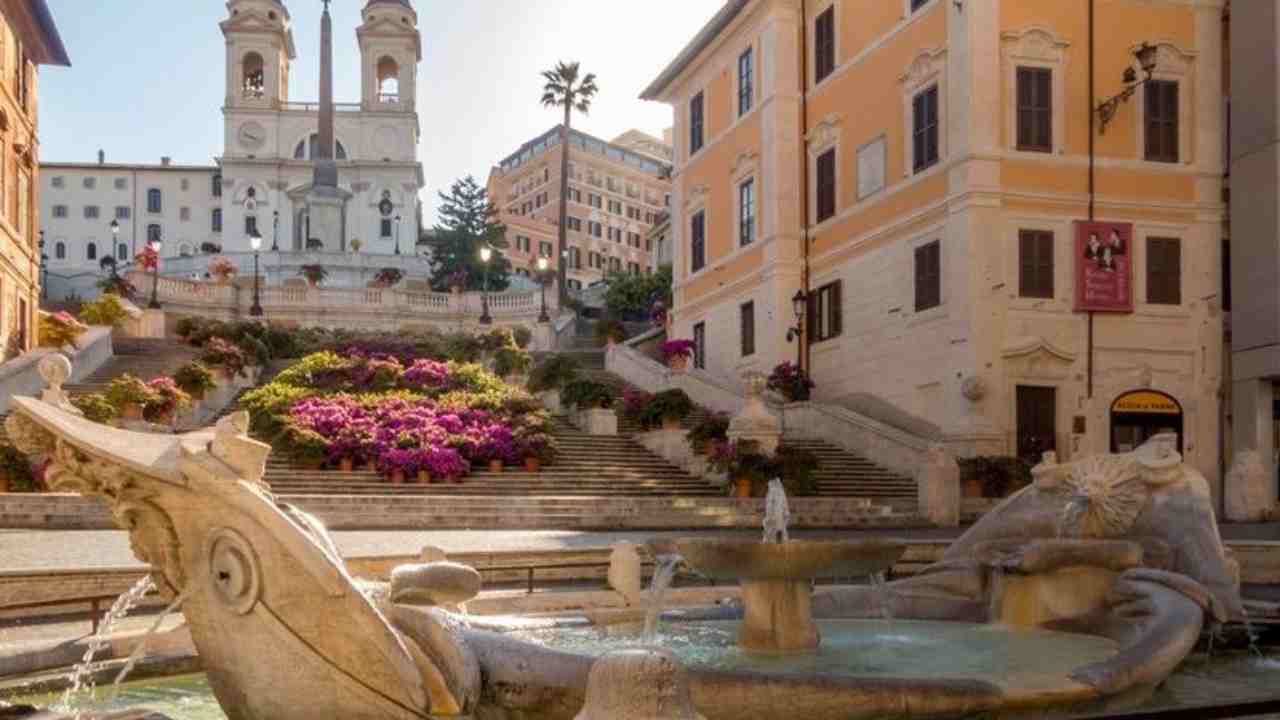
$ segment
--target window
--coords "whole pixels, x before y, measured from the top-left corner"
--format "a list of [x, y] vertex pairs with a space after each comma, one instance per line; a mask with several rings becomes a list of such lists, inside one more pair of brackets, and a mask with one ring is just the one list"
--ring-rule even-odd
[[835, 70], [835, 41], [834, 4], [818, 16], [815, 23], [815, 54], [814, 58], [815, 76], [815, 84], [820, 83]]
[[[317, 153], [319, 148], [319, 137], [318, 133], [312, 133], [307, 140], [300, 141], [295, 147], [294, 158], [297, 159], [314, 160], [318, 157]], [[335, 139], [335, 143], [333, 157], [337, 160], [348, 160], [347, 152], [344, 145], [339, 141]]]
[[582, 195], [580, 190], [576, 188], [570, 188], [568, 192], [568, 196], [571, 201], [579, 203], [582, 203]]
[[84, 189], [94, 189], [96, 185], [96, 178], [92, 177], [86, 177], [82, 179], [82, 184]]
[[222, 208], [214, 208], [211, 212], [211, 231], [217, 233], [222, 232]]
[[393, 234], [392, 220], [387, 218], [380, 218], [380, 238], [387, 239], [391, 238]]
[[62, 260], [66, 259], [66, 246], [65, 242], [60, 241], [55, 244], [55, 259]]
[[571, 268], [576, 269], [581, 269], [582, 265], [581, 260], [581, 253], [580, 248], [572, 247], [569, 250], [569, 259], [568, 263]]
[[97, 251], [96, 244], [92, 241], [88, 241], [86, 248], [86, 258], [91, 261], [97, 259]]
[[128, 206], [115, 206], [115, 215], [116, 219], [129, 219], [131, 216], [131, 208]]
[[912, 12], [914, 12], [922, 7], [927, 4], [930, 0], [911, 0], [911, 5], [910, 5]]
[[836, 149], [832, 148], [821, 154], [817, 159], [816, 172], [817, 176], [816, 189], [816, 210], [817, 222], [822, 222], [834, 216], [836, 205]]
[[1151, 80], [1145, 84], [1145, 158], [1149, 161], [1177, 163], [1179, 159], [1179, 90], [1178, 83], [1173, 81]]
[[704, 95], [700, 91], [691, 99], [689, 110], [690, 138], [690, 155], [696, 154], [703, 146], [704, 142]]
[[190, 221], [190, 207], [181, 207], [179, 211], [179, 217], [180, 221]]
[[1152, 304], [1177, 305], [1181, 304], [1181, 280], [1180, 239], [1150, 237], [1147, 242], [1147, 303]]
[[1052, 152], [1052, 72], [1049, 68], [1019, 67], [1017, 71], [1016, 87], [1017, 99], [1017, 149], [1023, 151]]
[[253, 236], [258, 235], [257, 224], [257, 218], [253, 215], [246, 215], [245, 220], [245, 229], [244, 231], [246, 236]]
[[740, 117], [751, 110], [753, 103], [754, 88], [753, 84], [754, 74], [754, 65], [753, 48], [748, 48], [739, 56], [738, 63], [738, 113]]
[[118, 243], [116, 251], [116, 258], [120, 261], [124, 261], [128, 259], [128, 246], [123, 243]]
[[99, 207], [95, 205], [88, 205], [84, 207], [84, 219], [97, 219], [99, 216]]
[[63, 176], [55, 176], [51, 178], [51, 186], [55, 188], [63, 188], [65, 182]]
[[539, 256], [547, 258], [551, 258], [553, 254], [553, 248], [552, 243], [545, 241], [540, 241], [539, 246]]
[[185, 192], [189, 190], [190, 183], [188, 178], [182, 178], [180, 181], [180, 189]]
[[572, 279], [567, 279], [566, 284], [569, 289], [580, 290], [582, 289], [582, 284], [580, 280]]
[[755, 238], [754, 179], [749, 179], [739, 185], [739, 238], [740, 246], [746, 246], [752, 243]]
[[566, 219], [567, 226], [569, 230], [578, 231], [580, 232], [582, 228], [581, 219], [573, 216], [568, 216]]
[[740, 306], [740, 327], [741, 353], [742, 357], [747, 357], [755, 354], [755, 331], [754, 302], [748, 302]]
[[608, 202], [608, 211], [613, 214], [622, 215], [622, 203], [619, 201], [610, 199]]
[[705, 369], [706, 365], [706, 331], [705, 322], [699, 322], [693, 326], [694, 356], [694, 367], [700, 369]]
[[939, 153], [938, 104], [938, 89], [936, 85], [915, 96], [913, 100], [913, 171], [919, 172], [933, 165], [938, 161]]
[[162, 237], [161, 226], [157, 224], [151, 224], [147, 226], [147, 231], [146, 235], [148, 243], [162, 241]]
[[221, 173], [216, 173], [212, 176], [211, 183], [211, 193], [213, 197], [222, 197], [222, 177]]
[[1054, 280], [1054, 233], [1044, 231], [1022, 230], [1019, 234], [1019, 296], [1031, 298], [1053, 298], [1055, 293]]
[[55, 218], [66, 218], [68, 215], [68, 207], [65, 205], [53, 205], [52, 216]]
[[695, 273], [702, 269], [705, 265], [705, 211], [699, 211], [692, 217], [691, 232], [691, 270]]
[[242, 97], [246, 99], [261, 99], [265, 92], [265, 80], [264, 61], [262, 55], [256, 52], [250, 52], [244, 58], [242, 64]]
[[384, 56], [378, 62], [376, 70], [378, 86], [378, 101], [382, 103], [398, 104], [400, 97], [399, 88], [399, 67], [395, 59], [389, 56]]
[[159, 189], [153, 188], [147, 191], [147, 211], [150, 213], [158, 213], [162, 212], [162, 194]]
[[811, 292], [807, 317], [808, 322], [807, 333], [810, 343], [822, 342], [839, 336], [842, 332], [842, 281], [837, 281], [824, 285]]
[[127, 189], [127, 178], [115, 178], [113, 183], [116, 190], [123, 190]]
[[603, 235], [603, 227], [601, 223], [592, 221], [588, 221], [588, 232], [592, 237], [601, 238]]
[[914, 275], [915, 279], [915, 311], [919, 312], [941, 305], [941, 288], [940, 241], [936, 240], [915, 249]]
[[588, 202], [589, 206], [598, 209], [602, 209], [603, 205], [602, 197], [597, 194], [588, 194]]

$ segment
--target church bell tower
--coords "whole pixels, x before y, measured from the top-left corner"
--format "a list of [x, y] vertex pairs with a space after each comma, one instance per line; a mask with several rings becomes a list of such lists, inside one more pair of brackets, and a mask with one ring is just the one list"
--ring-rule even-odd
[[368, 0], [362, 12], [363, 24], [357, 30], [362, 66], [362, 103], [365, 109], [383, 112], [414, 112], [417, 67], [422, 58], [421, 38], [418, 29], [418, 15], [408, 0]]
[[297, 56], [290, 24], [290, 15], [282, 0], [230, 0], [227, 5], [229, 17], [220, 24], [226, 43], [226, 95], [224, 106], [230, 108], [277, 108], [288, 99], [290, 62]]

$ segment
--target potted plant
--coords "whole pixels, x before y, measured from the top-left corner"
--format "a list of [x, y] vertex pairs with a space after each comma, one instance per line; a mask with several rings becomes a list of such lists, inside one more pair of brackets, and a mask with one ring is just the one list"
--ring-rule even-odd
[[41, 313], [39, 325], [39, 343], [40, 347], [61, 348], [68, 345], [73, 346], [77, 340], [88, 328], [69, 313], [64, 311], [54, 313]]
[[528, 372], [532, 362], [532, 357], [527, 351], [513, 347], [502, 347], [496, 351], [494, 363], [494, 372], [501, 377], [505, 378], [522, 375]]
[[627, 337], [625, 328], [621, 322], [615, 319], [601, 320], [596, 327], [596, 333], [597, 339], [609, 346], [625, 341]]
[[729, 417], [723, 413], [708, 416], [693, 426], [688, 433], [688, 440], [695, 453], [708, 453], [715, 442], [727, 440], [727, 433], [730, 421]]
[[208, 263], [208, 273], [220, 284], [226, 284], [230, 282], [239, 271], [233, 262], [224, 257], [216, 257]]
[[468, 281], [468, 275], [465, 270], [459, 269], [448, 274], [445, 281], [450, 290], [454, 294], [460, 294], [466, 286]]
[[129, 316], [121, 301], [119, 296], [111, 293], [105, 293], [96, 300], [83, 305], [79, 313], [80, 321], [91, 326], [97, 326], [120, 327]]
[[353, 253], [359, 253], [359, 252], [363, 246], [363, 242], [357, 238], [353, 238], [350, 243], [351, 248]]
[[127, 421], [139, 421], [143, 419], [145, 407], [155, 403], [159, 400], [157, 393], [142, 380], [127, 373], [111, 381], [106, 394], [107, 399], [117, 410], [120, 417]]
[[660, 345], [660, 351], [666, 364], [671, 368], [679, 372], [687, 369], [689, 360], [694, 356], [696, 346], [692, 340], [681, 339], [667, 340]]
[[207, 393], [218, 386], [213, 372], [201, 362], [194, 361], [179, 368], [173, 375], [173, 379], [179, 389], [190, 395], [194, 402], [201, 402]]
[[625, 388], [622, 397], [622, 416], [638, 424], [644, 429], [649, 429], [652, 418], [648, 416], [647, 409], [655, 396], [642, 390], [631, 388]]
[[515, 328], [513, 332], [513, 336], [517, 347], [521, 349], [527, 349], [531, 342], [533, 337], [533, 332], [529, 327], [522, 325]]
[[114, 274], [97, 280], [96, 285], [104, 294], [111, 294], [127, 299], [131, 299], [136, 296], [137, 291], [136, 287], [124, 277], [118, 274]]
[[115, 405], [110, 402], [103, 393], [91, 393], [72, 398], [72, 403], [83, 415], [89, 421], [101, 424], [108, 424], [117, 417], [118, 411]]
[[562, 397], [565, 403], [576, 406], [579, 410], [592, 409], [607, 409], [612, 407], [615, 398], [613, 390], [608, 386], [594, 380], [576, 380], [567, 384], [562, 391]]
[[534, 473], [540, 472], [542, 465], [553, 463], [557, 452], [555, 440], [549, 433], [538, 431], [527, 433], [520, 438], [520, 442], [524, 465], [527, 472]]
[[403, 278], [403, 273], [400, 269], [392, 267], [387, 267], [379, 270], [374, 279], [374, 283], [379, 287], [388, 288], [392, 287], [400, 282]]
[[318, 238], [308, 238], [305, 244], [308, 251], [322, 251], [324, 248], [323, 242]]
[[651, 426], [661, 425], [664, 430], [675, 430], [680, 428], [681, 421], [692, 413], [694, 407], [692, 401], [684, 391], [678, 388], [663, 391], [654, 395], [651, 401], [647, 405], [643, 415], [649, 420], [645, 424]]
[[30, 491], [35, 489], [35, 482], [30, 459], [15, 447], [6, 443], [0, 445], [0, 493]]
[[199, 360], [207, 365], [215, 366], [228, 379], [232, 379], [238, 376], [247, 376], [248, 357], [242, 348], [222, 338], [214, 337], [207, 341]]
[[305, 264], [300, 267], [298, 274], [301, 277], [305, 278], [311, 287], [317, 287], [327, 278], [328, 273], [322, 264]]
[[804, 373], [797, 364], [790, 362], [782, 362], [774, 368], [767, 380], [767, 388], [781, 394], [789, 402], [803, 402], [809, 400], [811, 392], [815, 385]]
[[528, 380], [528, 389], [532, 392], [546, 392], [559, 390], [569, 383], [577, 379], [579, 368], [577, 361], [568, 355], [559, 354], [548, 357], [533, 367]]
[[171, 424], [178, 411], [190, 407], [192, 403], [191, 396], [177, 386], [173, 378], [165, 376], [160, 376], [147, 383], [148, 388], [155, 394], [155, 399], [144, 407], [144, 416], [148, 421], [160, 424]]
[[733, 441], [723, 441], [714, 444], [709, 458], [712, 468], [729, 475], [733, 497], [748, 498], [762, 494], [769, 480], [777, 476], [777, 468], [773, 460], [761, 453], [752, 444]]

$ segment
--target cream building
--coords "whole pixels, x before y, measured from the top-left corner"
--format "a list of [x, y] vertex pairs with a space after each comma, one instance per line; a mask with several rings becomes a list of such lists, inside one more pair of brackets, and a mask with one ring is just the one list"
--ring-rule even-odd
[[[697, 365], [727, 379], [797, 357], [786, 336], [797, 292], [806, 308], [804, 362], [817, 384], [816, 397], [889, 419], [913, 414], [962, 452], [1037, 457], [1047, 449], [1064, 458], [1130, 447], [1161, 428], [1177, 429], [1187, 458], [1219, 493], [1223, 371], [1222, 265], [1224, 141], [1222, 0], [1114, 0], [1098, 4], [1090, 27], [1089, 3], [1054, 0], [730, 0], [642, 95], [674, 107], [676, 143], [672, 219], [675, 277], [674, 334], [698, 342]], [[1124, 257], [1131, 271], [1132, 312], [1078, 312], [1077, 273], [1089, 269], [1077, 247], [1076, 224], [1092, 217], [1132, 228]], [[1093, 108], [1128, 87], [1134, 92], [1106, 120]]]
[[[630, 130], [609, 143], [574, 129], [571, 134], [569, 201], [567, 216], [567, 286], [579, 290], [615, 272], [642, 273], [653, 267], [651, 241], [647, 235], [664, 209], [670, 190], [670, 146], [638, 130]], [[554, 261], [558, 241], [561, 129], [558, 125], [517, 150], [492, 169], [487, 185], [489, 198], [499, 210], [500, 219], [507, 227], [508, 254], [516, 270], [532, 267], [540, 255]]]

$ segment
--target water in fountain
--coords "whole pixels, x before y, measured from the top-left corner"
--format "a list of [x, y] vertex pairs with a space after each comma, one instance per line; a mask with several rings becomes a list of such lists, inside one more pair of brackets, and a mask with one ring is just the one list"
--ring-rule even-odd
[[122, 683], [133, 669], [144, 654], [149, 642], [170, 614], [178, 609], [189, 595], [189, 591], [184, 591], [175, 598], [173, 602], [162, 611], [137, 644], [127, 660], [124, 666], [116, 676], [110, 693], [106, 702], [111, 702], [117, 697]]
[[870, 581], [875, 591], [879, 613], [882, 619], [886, 621], [893, 620], [893, 611], [890, 592], [886, 579], [886, 575], [883, 571], [878, 573], [874, 573], [869, 576]]
[[88, 641], [88, 646], [80, 662], [74, 667], [69, 676], [69, 686], [54, 709], [66, 712], [74, 712], [76, 720], [83, 718], [83, 712], [79, 708], [82, 696], [92, 698], [95, 682], [92, 674], [97, 668], [94, 658], [103, 649], [108, 646], [110, 636], [129, 611], [139, 603], [144, 596], [156, 587], [152, 579], [148, 574], [115, 600], [110, 609], [105, 613], [96, 633]]
[[789, 540], [788, 527], [790, 517], [789, 506], [784, 487], [780, 479], [770, 481], [766, 497], [765, 515], [763, 524], [764, 532], [763, 543], [784, 543]]
[[667, 591], [674, 579], [677, 570], [683, 559], [678, 553], [659, 555], [656, 559], [655, 568], [648, 594], [648, 603], [643, 636], [646, 641], [650, 641], [656, 637], [660, 618], [665, 606], [665, 598]]

